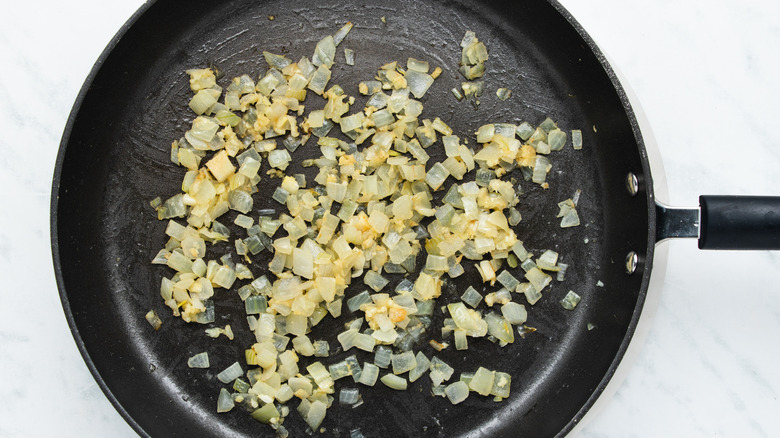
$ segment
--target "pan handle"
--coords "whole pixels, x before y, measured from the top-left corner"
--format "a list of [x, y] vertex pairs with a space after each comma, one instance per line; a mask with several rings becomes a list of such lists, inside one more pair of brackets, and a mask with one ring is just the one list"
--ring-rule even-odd
[[700, 209], [674, 208], [657, 203], [657, 237], [659, 242], [668, 238], [689, 237], [698, 237], [698, 245], [700, 249], [724, 250], [780, 250], [780, 197], [768, 196], [737, 196], [703, 195], [699, 197]]
[[700, 222], [699, 249], [732, 249], [765, 250], [780, 249], [780, 197], [764, 196], [727, 196], [708, 195], [700, 197], [701, 217]]

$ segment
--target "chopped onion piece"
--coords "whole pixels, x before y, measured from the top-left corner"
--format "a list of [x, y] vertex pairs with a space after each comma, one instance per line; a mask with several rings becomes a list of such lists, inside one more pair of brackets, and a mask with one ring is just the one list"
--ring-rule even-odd
[[334, 44], [338, 46], [345, 38], [351, 30], [353, 26], [353, 22], [348, 22], [338, 30], [333, 36]]
[[376, 344], [376, 339], [370, 335], [358, 333], [355, 338], [354, 346], [359, 349], [365, 351], [369, 352], [373, 351]]
[[574, 209], [569, 209], [563, 216], [560, 225], [561, 228], [567, 228], [576, 226], [580, 225], [580, 220], [576, 210]]
[[145, 316], [145, 318], [149, 323], [155, 330], [159, 330], [162, 324], [162, 321], [154, 310], [150, 310]]
[[565, 273], [568, 267], [568, 265], [563, 263], [559, 263], [558, 266], [559, 270], [556, 276], [556, 280], [560, 282], [564, 281], [565, 277]]
[[444, 391], [447, 397], [453, 405], [459, 404], [467, 398], [469, 394], [469, 386], [462, 381], [458, 381], [446, 386]]
[[257, 409], [250, 414], [256, 420], [263, 423], [268, 424], [272, 424], [277, 422], [280, 416], [279, 412], [273, 403], [267, 403], [261, 408]]
[[484, 89], [484, 81], [474, 81], [472, 82], [463, 82], [461, 86], [463, 93], [465, 97], [480, 97]]
[[433, 77], [426, 73], [413, 70], [407, 70], [405, 77], [410, 91], [415, 98], [419, 98], [423, 97], [434, 81]]
[[526, 272], [526, 277], [533, 287], [538, 291], [542, 291], [552, 280], [551, 276], [535, 267]]
[[228, 266], [223, 265], [218, 268], [212, 280], [213, 285], [227, 289], [231, 288], [236, 278], [235, 271]]
[[345, 47], [344, 52], [345, 58], [345, 62], [347, 65], [354, 66], [355, 64], [355, 54], [354, 50]]
[[192, 98], [189, 103], [189, 106], [196, 114], [201, 115], [208, 112], [217, 102], [220, 92], [212, 89], [204, 89], [197, 92]]
[[[209, 357], [207, 352], [201, 352], [189, 358], [187, 363], [190, 368], [209, 368], [210, 366], [209, 361]], [[223, 382], [226, 383], [228, 382]]]
[[541, 269], [548, 271], [558, 271], [561, 269], [557, 265], [558, 253], [551, 250], [546, 250], [536, 261], [537, 266]]
[[501, 310], [503, 316], [510, 324], [517, 325], [525, 323], [527, 319], [527, 312], [524, 305], [514, 302], [510, 302], [502, 305]]
[[410, 57], [407, 61], [407, 70], [415, 71], [425, 73], [429, 72], [429, 62], [425, 61], [418, 60]]
[[368, 386], [374, 386], [379, 375], [379, 367], [374, 364], [365, 362], [363, 366], [361, 374], [357, 382]]
[[475, 289], [470, 285], [461, 297], [462, 301], [475, 309], [483, 299], [482, 295]]
[[[529, 283], [524, 283], [528, 286], [524, 290], [524, 294], [529, 304], [534, 305], [542, 296], [541, 292], [536, 289]], [[521, 283], [521, 289], [523, 286]]]
[[370, 295], [368, 291], [364, 291], [347, 300], [347, 306], [351, 312], [355, 312], [360, 309], [363, 304], [370, 303], [371, 299]]
[[330, 69], [334, 62], [335, 57], [336, 45], [334, 37], [329, 35], [319, 41], [315, 48], [315, 52], [312, 58], [312, 64], [319, 66], [323, 65]]
[[543, 130], [546, 134], [557, 128], [557, 124], [550, 118], [548, 117], [540, 124], [539, 128]]
[[512, 274], [505, 270], [496, 276], [497, 281], [503, 285], [506, 288], [511, 291], [515, 291], [520, 283]]
[[420, 350], [415, 356], [415, 360], [416, 364], [415, 368], [409, 371], [409, 381], [413, 382], [420, 378], [423, 374], [429, 370], [430, 366], [430, 362], [428, 358]]
[[342, 361], [329, 366], [328, 368], [331, 376], [334, 381], [350, 375], [350, 371], [345, 361]]
[[412, 351], [408, 351], [398, 354], [393, 354], [391, 357], [391, 361], [394, 374], [401, 374], [412, 370], [416, 368], [417, 364], [415, 356]]
[[441, 187], [444, 182], [449, 175], [449, 173], [445, 167], [440, 163], [436, 162], [426, 175], [425, 180], [426, 182], [432, 189], [437, 190]]
[[373, 290], [378, 292], [386, 286], [390, 282], [385, 278], [376, 272], [371, 270], [365, 273], [364, 279], [364, 283]]
[[455, 98], [459, 101], [461, 101], [464, 97], [464, 96], [460, 91], [458, 88], [453, 88], [452, 87], [451, 92]]
[[460, 329], [454, 330], [455, 346], [456, 350], [467, 350], [468, 348], [467, 331]]
[[[317, 94], [322, 95], [325, 91], [325, 89], [331, 77], [331, 72], [327, 66], [323, 64], [319, 66], [311, 80], [310, 80], [307, 88], [313, 91]], [[315, 135], [320, 136], [318, 132], [313, 131]], [[326, 125], [323, 126], [320, 130], [324, 129]], [[324, 133], [321, 135], [325, 135]]]
[[465, 269], [463, 267], [460, 263], [454, 263], [449, 267], [448, 272], [448, 276], [451, 278], [456, 278], [465, 273]]
[[319, 428], [326, 415], [327, 406], [323, 401], [317, 400], [312, 402], [307, 413], [305, 420], [309, 427], [316, 431]]
[[384, 368], [388, 367], [390, 365], [392, 356], [392, 350], [388, 347], [379, 345], [376, 350], [374, 358], [374, 364], [379, 367]]
[[491, 312], [486, 315], [484, 319], [488, 328], [488, 333], [504, 343], [514, 343], [514, 333], [513, 328], [509, 322], [506, 319]]
[[538, 184], [542, 184], [545, 182], [547, 174], [551, 168], [550, 160], [545, 157], [538, 155], [535, 160], [533, 171], [532, 181]]
[[566, 295], [560, 302], [563, 308], [567, 310], [573, 310], [577, 305], [581, 299], [579, 295], [570, 290]]
[[558, 151], [562, 149], [565, 145], [567, 137], [565, 132], [557, 128], [556, 128], [548, 132], [548, 143], [552, 151]]
[[359, 389], [355, 388], [342, 388], [339, 393], [339, 403], [342, 405], [353, 405], [357, 403], [360, 397]]
[[221, 382], [226, 384], [232, 382], [243, 374], [243, 370], [241, 366], [237, 361], [230, 366], [218, 374], [217, 377]]
[[501, 398], [506, 398], [510, 396], [511, 382], [511, 375], [507, 373], [501, 372], [495, 372], [494, 382], [493, 386], [489, 394]]
[[[365, 105], [368, 107], [372, 107], [377, 109], [381, 109], [385, 108], [388, 104], [389, 96], [384, 93], [380, 91], [375, 92]], [[378, 83], [381, 91], [381, 83], [377, 82]]]
[[407, 380], [403, 378], [393, 374], [385, 374], [380, 380], [384, 384], [392, 389], [399, 390], [407, 390]]
[[506, 101], [508, 99], [512, 96], [512, 90], [505, 88], [498, 88], [496, 92], [496, 96], [502, 101]]
[[286, 169], [289, 163], [292, 159], [288, 151], [284, 149], [277, 149], [269, 152], [268, 158], [268, 162], [271, 167], [279, 169], [283, 171]]
[[479, 367], [475, 373], [469, 384], [470, 389], [484, 396], [489, 395], [493, 387], [495, 376], [495, 372], [487, 369], [483, 367]]
[[506, 139], [510, 139], [514, 140], [516, 135], [517, 125], [509, 123], [495, 123], [495, 134], [500, 135], [506, 138]]
[[264, 51], [263, 54], [264, 57], [269, 66], [278, 70], [282, 70], [283, 69], [292, 63], [292, 61], [282, 55], [278, 55], [270, 53], [271, 52]]
[[421, 316], [432, 316], [435, 302], [431, 300], [427, 301], [419, 301], [416, 303], [417, 309], [416, 315]]
[[535, 131], [535, 129], [532, 125], [527, 122], [523, 122], [516, 128], [516, 133], [521, 140], [526, 141], [532, 136]]
[[581, 130], [572, 130], [571, 132], [573, 149], [578, 150], [582, 149], [582, 134]]
[[429, 375], [432, 381], [433, 386], [437, 386], [444, 382], [449, 380], [454, 372], [454, 369], [447, 364], [441, 360], [434, 356], [431, 360], [430, 369]]
[[222, 413], [230, 411], [235, 405], [233, 398], [229, 392], [225, 388], [221, 388], [217, 402], [217, 412]]
[[242, 213], [248, 213], [252, 210], [253, 204], [253, 200], [250, 194], [242, 190], [234, 190], [229, 192], [228, 196], [229, 206], [230, 209], [238, 211]]

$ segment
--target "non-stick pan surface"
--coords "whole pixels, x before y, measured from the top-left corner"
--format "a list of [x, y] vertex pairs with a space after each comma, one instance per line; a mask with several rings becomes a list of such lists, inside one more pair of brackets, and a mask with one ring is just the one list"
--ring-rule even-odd
[[[285, 54], [294, 59], [311, 55], [317, 41], [351, 20], [356, 26], [341, 45], [356, 50], [356, 66], [337, 61], [331, 81], [359, 98], [357, 82], [371, 79], [382, 64], [415, 56], [443, 69], [443, 73], [423, 99], [426, 116], [439, 116], [473, 144], [473, 132], [483, 123], [556, 120], [562, 129], [582, 129], [586, 148], [576, 152], [569, 147], [554, 156], [549, 189], [521, 182], [526, 193], [518, 207], [524, 218], [515, 230], [530, 250], [555, 249], [570, 267], [563, 282], [555, 284], [530, 311], [528, 324], [538, 331], [502, 349], [485, 339], [471, 339], [468, 351], [435, 351], [424, 341], [418, 348], [429, 357], [435, 354], [453, 366], [457, 375], [481, 366], [512, 373], [512, 396], [500, 403], [476, 395], [456, 406], [430, 394], [430, 379], [422, 378], [402, 393], [384, 387], [360, 388], [364, 404], [356, 408], [332, 405], [323, 424], [326, 436], [346, 436], [354, 428], [369, 436], [552, 436], [568, 432], [591, 406], [614, 371], [629, 342], [644, 301], [655, 238], [653, 192], [630, 195], [624, 188], [627, 172], [635, 173], [648, 191], [652, 186], [641, 138], [621, 87], [591, 40], [556, 2], [368, 2], [194, 1], [186, 3], [162, 0], [146, 5], [119, 33], [94, 68], [77, 100], [63, 137], [53, 185], [52, 231], [55, 266], [65, 312], [85, 361], [110, 400], [139, 434], [155, 436], [272, 436], [271, 430], [242, 412], [216, 414], [217, 373], [243, 356], [243, 348], [251, 343], [242, 303], [234, 292], [221, 292], [216, 303], [217, 325], [231, 324], [237, 333], [235, 342], [203, 336], [204, 326], [174, 319], [159, 297], [160, 278], [170, 270], [149, 263], [164, 242], [165, 222], [158, 221], [148, 202], [159, 195], [164, 199], [178, 192], [183, 171], [169, 161], [170, 142], [187, 131], [190, 118], [187, 69], [212, 66], [222, 74], [221, 84], [240, 74], [261, 75], [267, 69], [261, 51]], [[455, 100], [448, 90], [459, 85], [459, 42], [466, 30], [473, 30], [489, 49], [485, 92], [478, 110]], [[562, 229], [557, 226], [557, 203], [571, 196], [579, 188], [581, 227]], [[473, 271], [445, 287], [443, 300], [461, 295], [468, 284], [487, 292]], [[279, 180], [265, 178], [254, 196], [255, 208], [278, 208], [270, 196]], [[347, 310], [339, 320], [317, 326], [310, 336], [332, 342], [350, 316]], [[308, 172], [299, 161], [319, 154], [312, 145], [297, 150], [288, 173]], [[209, 350], [210, 370], [188, 369], [187, 357]], [[583, 297], [575, 311], [565, 311], [557, 302], [571, 289]], [[304, 433], [305, 425], [294, 411], [284, 424], [296, 437]], [[630, 250], [639, 254], [640, 268], [631, 276], [625, 272], [625, 256]], [[143, 317], [154, 308], [165, 322], [156, 333]], [[514, 96], [503, 103], [494, 96], [497, 87], [512, 88]], [[251, 266], [256, 275], [263, 275], [268, 258], [260, 258]], [[443, 316], [438, 311], [429, 335], [436, 339]], [[444, 148], [435, 144], [428, 151], [434, 160], [442, 160]], [[356, 385], [344, 379], [337, 382], [337, 389]], [[229, 250], [228, 244], [209, 253], [216, 256]], [[341, 360], [348, 353], [338, 352], [328, 360]], [[372, 361], [372, 355], [358, 354], [360, 361]], [[323, 103], [310, 96], [311, 109]]]

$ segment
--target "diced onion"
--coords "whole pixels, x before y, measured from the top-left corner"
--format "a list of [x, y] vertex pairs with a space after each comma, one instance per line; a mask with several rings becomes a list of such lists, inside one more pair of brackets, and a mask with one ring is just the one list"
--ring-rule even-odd
[[489, 394], [497, 397], [504, 398], [509, 397], [511, 388], [511, 375], [504, 372], [500, 372], [496, 371], [495, 373], [493, 386]]
[[315, 400], [311, 405], [308, 411], [305, 421], [313, 430], [317, 430], [320, 426], [326, 415], [327, 405], [323, 402], [319, 400]]
[[467, 398], [469, 394], [469, 387], [465, 382], [459, 381], [446, 386], [445, 391], [444, 391], [447, 397], [453, 405], [459, 404]]
[[479, 367], [468, 385], [470, 390], [474, 391], [484, 396], [489, 395], [491, 390], [492, 390], [495, 377], [495, 372], [487, 369], [483, 367]]
[[486, 315], [484, 319], [487, 325], [488, 333], [496, 338], [500, 341], [506, 343], [514, 343], [514, 333], [513, 328], [509, 322], [506, 319], [491, 312]]
[[333, 36], [334, 44], [339, 45], [346, 37], [353, 27], [353, 22], [348, 22], [338, 30]]
[[415, 355], [412, 351], [405, 351], [407, 352], [392, 355], [391, 360], [393, 372], [395, 374], [401, 374], [412, 370], [416, 368], [417, 364], [416, 360]]
[[369, 386], [374, 386], [379, 375], [379, 368], [377, 365], [370, 363], [364, 363], [360, 377], [358, 383], [360, 383]]
[[408, 377], [410, 382], [414, 382], [421, 377], [424, 373], [428, 371], [430, 367], [430, 362], [428, 358], [420, 351], [415, 355], [415, 361], [416, 365], [415, 368], [409, 371], [409, 375]]
[[386, 374], [380, 379], [382, 383], [391, 388], [397, 390], [407, 390], [407, 380], [399, 376], [392, 374]]
[[430, 369], [430, 377], [434, 386], [437, 386], [444, 382], [449, 380], [454, 372], [454, 369], [437, 357], [434, 356], [431, 360]]
[[508, 99], [512, 96], [512, 90], [505, 88], [498, 88], [496, 92], [497, 97], [502, 101], [506, 101]]
[[159, 330], [162, 324], [162, 321], [154, 310], [150, 310], [145, 316], [145, 318], [149, 323], [155, 330]]
[[511, 291], [516, 290], [520, 283], [512, 274], [505, 270], [498, 274], [496, 278], [499, 283], [500, 283], [506, 288]]
[[405, 75], [409, 89], [412, 94], [416, 98], [422, 98], [435, 80], [428, 74], [423, 72], [412, 70], [408, 70]]
[[347, 48], [344, 49], [345, 60], [346, 64], [351, 66], [354, 65], [355, 61], [355, 54], [354, 50]]
[[357, 403], [361, 394], [357, 388], [342, 388], [339, 393], [339, 403], [343, 405], [353, 405]]
[[510, 324], [517, 325], [525, 323], [527, 319], [527, 312], [524, 306], [521, 304], [513, 302], [510, 302], [502, 305], [501, 310], [503, 316]]
[[217, 412], [222, 413], [230, 411], [235, 405], [233, 398], [230, 394], [225, 388], [221, 388], [217, 402]]
[[570, 290], [566, 295], [560, 302], [562, 307], [567, 310], [573, 310], [577, 305], [581, 299], [581, 297], [572, 291]]
[[471, 286], [470, 285], [461, 297], [462, 301], [475, 309], [483, 299], [482, 295]]
[[572, 143], [573, 149], [577, 150], [582, 149], [583, 144], [582, 141], [582, 135], [581, 130], [573, 130], [571, 131], [572, 139]]
[[[549, 117], [536, 127], [528, 123], [483, 123], [475, 133], [459, 133], [446, 117], [423, 118], [423, 99], [444, 69], [414, 58], [382, 65], [373, 80], [359, 82], [358, 91], [369, 99], [362, 109], [342, 86], [330, 84], [338, 48], [353, 27], [351, 22], [317, 42], [313, 55], [296, 61], [264, 50], [263, 55], [270, 68], [256, 81], [247, 74], [232, 79], [223, 91], [212, 69], [189, 70], [194, 118], [184, 136], [171, 143], [170, 160], [185, 170], [180, 193], [151, 203], [160, 220], [167, 220], [167, 242], [151, 261], [174, 271], [161, 281], [160, 295], [174, 315], [188, 322], [215, 323], [215, 288], [234, 289], [242, 302], [255, 343], [244, 350], [247, 383], [238, 361], [217, 375], [236, 392], [220, 390], [217, 412], [228, 412], [237, 402], [259, 420], [286, 434], [282, 422], [291, 410], [284, 403], [299, 398], [298, 413], [313, 431], [318, 431], [335, 396], [335, 381], [349, 377], [356, 383], [374, 386], [381, 368], [393, 367], [380, 380], [390, 388], [402, 390], [428, 372], [434, 395], [446, 396], [454, 405], [463, 402], [472, 390], [497, 401], [509, 396], [510, 375], [481, 368], [448, 385], [455, 369], [436, 357], [429, 359], [414, 347], [429, 333], [440, 333], [430, 326], [439, 309], [447, 311], [440, 334], [454, 337], [455, 350], [467, 350], [470, 337], [485, 337], [501, 346], [514, 342], [514, 326], [526, 322], [526, 307], [513, 301], [513, 292], [522, 293], [530, 305], [538, 302], [556, 270], [561, 282], [566, 265], [558, 263], [558, 254], [549, 250], [537, 257], [526, 249], [516, 234], [524, 192], [516, 177], [532, 181], [545, 190], [558, 180], [549, 155], [565, 147], [568, 135]], [[460, 73], [468, 80], [452, 92], [459, 100], [466, 96], [476, 108], [487, 83], [479, 79], [486, 71], [487, 47], [469, 30], [461, 41]], [[340, 317], [345, 299], [353, 319], [337, 336], [339, 351], [356, 349], [374, 353], [374, 363], [359, 364], [356, 353], [339, 361], [309, 363], [311, 357], [330, 357], [330, 343], [314, 339], [315, 329], [327, 316]], [[469, 270], [480, 273], [484, 295], [470, 285], [457, 301], [441, 304], [439, 296], [457, 297], [457, 282]], [[560, 205], [561, 227], [576, 226], [578, 193]], [[254, 207], [260, 183], [270, 184], [276, 185], [268, 202], [280, 204], [276, 209]], [[359, 389], [342, 387], [338, 397], [341, 406], [361, 405]], [[231, 327], [207, 327], [208, 336], [234, 338]], [[312, 109], [306, 98], [308, 89], [324, 98], [325, 106]], [[308, 176], [284, 174], [296, 162], [314, 172]], [[447, 159], [434, 163], [426, 149], [441, 147]], [[229, 252], [214, 258], [208, 245], [224, 242]], [[571, 292], [559, 303], [571, 311], [580, 298]], [[190, 366], [209, 366], [206, 352], [189, 359]], [[571, 130], [573, 148], [582, 148], [581, 131]], [[301, 150], [319, 151], [320, 155], [292, 161]], [[450, 343], [428, 338], [429, 345], [442, 352]], [[162, 322], [152, 310], [145, 317], [156, 330]], [[502, 101], [511, 97], [511, 90], [499, 87], [495, 94]], [[343, 49], [348, 66], [354, 64], [354, 50]], [[232, 236], [224, 221], [232, 221], [239, 233]], [[536, 329], [524, 326], [517, 328], [520, 337]], [[267, 269], [275, 276], [255, 276], [254, 271]], [[459, 183], [444, 187], [450, 176]], [[339, 138], [329, 135], [337, 124]], [[492, 310], [479, 309], [483, 300]], [[358, 281], [368, 289], [358, 293]]]
[[188, 359], [188, 366], [191, 368], [209, 368], [210, 366], [208, 352], [202, 352], [193, 356]]
[[243, 375], [243, 370], [241, 366], [237, 361], [230, 366], [218, 374], [217, 377], [222, 383], [229, 383]]
[[390, 348], [383, 346], [379, 346], [375, 353], [374, 360], [374, 364], [379, 367], [384, 368], [388, 367], [390, 365], [392, 356], [392, 351]]

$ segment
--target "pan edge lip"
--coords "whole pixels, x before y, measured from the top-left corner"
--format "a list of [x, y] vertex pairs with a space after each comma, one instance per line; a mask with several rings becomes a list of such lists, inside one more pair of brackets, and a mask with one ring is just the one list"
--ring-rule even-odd
[[67, 118], [59, 145], [52, 177], [50, 200], [50, 228], [49, 233], [55, 281], [66, 321], [77, 348], [90, 373], [109, 402], [131, 428], [139, 435], [145, 437], [151, 437], [146, 431], [129, 413], [119, 401], [107, 385], [88, 352], [75, 320], [65, 287], [59, 245], [58, 220], [59, 197], [63, 167], [74, 124], [90, 88], [105, 62], [125, 35], [142, 16], [155, 4], [158, 0], [146, 0], [125, 22], [108, 42], [98, 57], [85, 78]]
[[647, 251], [641, 256], [642, 280], [632, 317], [620, 346], [611, 363], [608, 371], [579, 410], [563, 428], [557, 433], [555, 437], [564, 437], [570, 434], [588, 414], [605, 391], [615, 375], [621, 363], [625, 357], [637, 330], [646, 300], [652, 272], [656, 244], [655, 219], [656, 199], [648, 154], [637, 116], [627, 92], [605, 54], [585, 29], [567, 9], [557, 0], [547, 0], [550, 5], [570, 24], [590, 50], [604, 70], [620, 100], [630, 124], [635, 138], [642, 167], [643, 183], [644, 188], [643, 192], [647, 205], [648, 222]]

